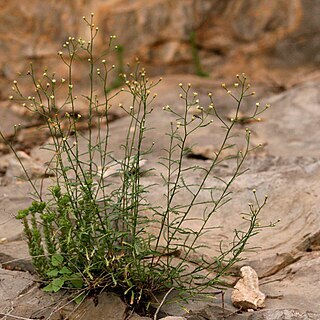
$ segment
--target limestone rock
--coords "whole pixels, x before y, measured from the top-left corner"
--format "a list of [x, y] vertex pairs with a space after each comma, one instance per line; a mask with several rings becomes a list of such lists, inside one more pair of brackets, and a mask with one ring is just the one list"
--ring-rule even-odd
[[23, 272], [16, 271], [14, 272], [0, 268], [0, 280], [1, 284], [0, 297], [0, 310], [6, 307], [10, 307], [10, 304], [12, 300], [27, 290], [32, 286], [34, 282], [34, 278], [30, 275]]
[[191, 152], [188, 156], [188, 157], [198, 159], [204, 159], [202, 160], [210, 159], [214, 159], [216, 154], [215, 152], [218, 150], [215, 150], [213, 146], [209, 145], [204, 146], [200, 146], [196, 145], [191, 148]]
[[[119, 162], [114, 161], [102, 170], [101, 167], [98, 173], [98, 175], [102, 176], [101, 175], [103, 171], [103, 178], [105, 179], [109, 177], [109, 176], [118, 175], [123, 173], [123, 162], [125, 161]], [[143, 168], [145, 165], [147, 161], [145, 159], [141, 159], [139, 162], [139, 169]], [[132, 167], [134, 163], [133, 162], [134, 159], [130, 159], [129, 167], [130, 166]]]
[[[320, 314], [312, 312], [296, 310], [297, 309], [277, 309], [273, 310], [267, 310], [259, 311], [249, 316], [249, 318], [243, 318], [243, 319], [243, 320], [247, 319], [254, 320], [316, 320], [320, 319]], [[241, 320], [242, 318], [237, 318], [235, 316], [234, 320]], [[233, 317], [229, 319], [233, 320]]]
[[[49, 171], [45, 166], [38, 162], [23, 151], [18, 151], [17, 154], [21, 161], [30, 179], [38, 178], [47, 177], [51, 175]], [[12, 179], [17, 178], [22, 179], [26, 179], [26, 175], [18, 159], [14, 155], [10, 155], [7, 166], [5, 177], [8, 179]]]
[[[30, 60], [36, 60], [38, 68], [42, 70], [47, 66], [63, 73], [59, 76], [67, 76], [66, 71], [56, 53], [61, 48], [61, 44], [69, 35], [86, 36], [87, 32], [86, 26], [80, 17], [96, 11], [95, 24], [99, 26], [101, 31], [97, 38], [98, 50], [104, 50], [107, 45], [109, 35], [116, 34], [119, 42], [124, 48], [125, 61], [130, 62], [137, 56], [157, 74], [164, 71], [175, 72], [195, 72], [189, 37], [192, 32], [196, 32], [196, 47], [207, 72], [213, 71], [222, 75], [243, 71], [254, 73], [264, 71], [263, 75], [280, 66], [289, 66], [300, 67], [306, 65], [316, 65], [319, 61], [319, 14], [320, 8], [319, 1], [309, 0], [300, 1], [272, 0], [232, 1], [206, 0], [188, 0], [182, 1], [158, 0], [142, 1], [121, 0], [105, 1], [97, 0], [66, 3], [62, 1], [51, 1], [45, 4], [39, 0], [24, 2], [14, 0], [1, 3], [0, 17], [3, 22], [0, 27], [0, 40], [2, 44], [0, 51], [0, 97], [4, 98], [7, 94], [9, 82], [15, 79], [16, 73], [26, 69]], [[77, 82], [84, 81], [85, 63], [78, 63], [73, 79]], [[286, 80], [289, 70], [285, 70]], [[292, 76], [297, 77], [293, 71]]]
[[232, 302], [234, 306], [243, 310], [253, 309], [256, 310], [264, 307], [264, 303], [266, 296], [259, 290], [258, 277], [256, 271], [249, 266], [245, 266], [240, 269], [240, 274], [241, 278], [235, 286], [231, 296]]
[[120, 298], [120, 297], [112, 293], [108, 293], [104, 292], [98, 296], [98, 303], [96, 304], [92, 299], [88, 299], [84, 301], [76, 311], [72, 312], [68, 317], [68, 319], [73, 320], [92, 320], [90, 319], [121, 320], [126, 319], [139, 320], [148, 319], [134, 314], [130, 317], [127, 317], [130, 313], [126, 305]]
[[166, 316], [166, 317], [159, 319], [162, 320], [187, 320], [187, 318], [179, 316]]

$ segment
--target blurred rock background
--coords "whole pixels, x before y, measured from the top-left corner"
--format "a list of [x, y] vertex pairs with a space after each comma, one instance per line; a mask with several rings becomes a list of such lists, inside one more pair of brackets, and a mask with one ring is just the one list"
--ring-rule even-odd
[[[82, 19], [83, 15], [89, 16], [90, 12], [95, 12], [95, 23], [101, 30], [98, 39], [98, 52], [107, 46], [110, 35], [117, 35], [117, 41], [124, 49], [124, 63], [131, 62], [138, 56], [152, 75], [168, 73], [197, 73], [192, 48], [195, 47], [200, 58], [202, 69], [216, 79], [232, 77], [235, 73], [246, 72], [256, 81], [260, 80], [280, 88], [298, 82], [318, 68], [320, 63], [320, 0], [315, 0], [139, 0], [53, 0], [7, 1], [1, 0], [0, 7], [0, 99], [6, 99], [10, 82], [17, 77], [17, 73], [27, 69], [30, 61], [35, 61], [40, 68], [53, 67], [59, 73], [59, 59], [57, 53], [69, 35], [86, 37], [87, 28]], [[83, 70], [78, 68], [77, 80], [81, 81]], [[190, 36], [194, 34], [194, 46], [190, 40]]]

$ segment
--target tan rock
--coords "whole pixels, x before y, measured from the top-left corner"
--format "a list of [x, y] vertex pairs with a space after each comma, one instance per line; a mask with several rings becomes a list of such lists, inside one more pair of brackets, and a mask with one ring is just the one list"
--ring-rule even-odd
[[[61, 0], [44, 3], [39, 0], [24, 2], [13, 0], [1, 3], [0, 17], [2, 22], [0, 29], [0, 40], [2, 44], [0, 51], [0, 97], [8, 97], [9, 82], [15, 79], [17, 73], [27, 69], [30, 60], [37, 60], [37, 70], [42, 70], [46, 67], [53, 68], [60, 77], [67, 77], [67, 70], [57, 55], [63, 41], [70, 35], [87, 37], [88, 31], [80, 16], [87, 15], [91, 11], [96, 12], [95, 23], [102, 30], [96, 39], [98, 47], [96, 52], [102, 52], [108, 44], [108, 36], [114, 34], [118, 37], [117, 42], [124, 47], [125, 62], [131, 62], [137, 56], [158, 74], [164, 70], [171, 72], [194, 71], [191, 45], [189, 40], [191, 32], [196, 32], [196, 45], [207, 72], [214, 71], [216, 76], [245, 71], [249, 73], [269, 71], [272, 66], [276, 69], [278, 65], [300, 67], [307, 64], [316, 64], [319, 60], [319, 42], [317, 36], [320, 19], [316, 19], [319, 8], [319, 1], [255, 0], [250, 1], [188, 0], [182, 1], [160, 0], [145, 1], [141, 0], [78, 1], [71, 4]], [[80, 61], [75, 67], [73, 78], [76, 83], [88, 80], [82, 75], [86, 74], [86, 64]], [[269, 64], [276, 59], [277, 65]]]
[[187, 318], [179, 316], [167, 316], [164, 318], [159, 319], [161, 320], [187, 320]]
[[120, 297], [112, 293], [102, 292], [98, 297], [98, 301], [97, 305], [92, 299], [86, 299], [80, 306], [80, 307], [68, 314], [68, 310], [66, 313], [67, 318], [71, 320], [89, 320], [93, 319], [120, 320], [126, 319], [139, 320], [150, 319], [145, 317], [141, 317], [134, 313], [130, 316], [128, 316], [128, 309], [126, 305], [120, 298]]
[[[52, 175], [52, 173], [47, 167], [42, 164], [38, 162], [23, 151], [18, 151], [17, 154], [20, 160], [20, 161], [13, 155], [8, 156], [8, 162], [5, 177], [8, 179], [18, 178], [21, 179], [26, 179], [26, 175], [25, 171], [26, 171], [30, 179], [40, 178], [45, 177]], [[24, 165], [25, 172], [21, 164], [21, 163]]]
[[240, 269], [240, 274], [241, 278], [235, 286], [231, 296], [231, 299], [234, 306], [243, 310], [253, 309], [256, 310], [264, 307], [264, 303], [266, 296], [259, 289], [258, 278], [257, 274], [255, 270], [249, 266], [245, 266]]

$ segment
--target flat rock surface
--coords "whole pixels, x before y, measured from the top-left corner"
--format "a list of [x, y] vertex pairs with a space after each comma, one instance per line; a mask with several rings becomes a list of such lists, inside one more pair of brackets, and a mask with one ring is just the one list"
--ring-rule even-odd
[[[263, 147], [248, 158], [247, 166], [251, 170], [237, 179], [232, 188], [234, 199], [215, 214], [213, 225], [224, 227], [209, 232], [202, 241], [209, 246], [202, 249], [198, 256], [193, 257], [195, 262], [201, 253], [210, 259], [219, 252], [220, 239], [229, 244], [235, 227], [245, 228], [246, 224], [241, 220], [240, 213], [248, 209], [247, 204], [253, 200], [252, 189], [256, 189], [258, 198], [263, 199], [265, 194], [269, 195], [269, 200], [261, 215], [261, 223], [267, 224], [281, 220], [275, 227], [263, 231], [250, 241], [251, 246], [260, 248], [252, 252], [245, 253], [246, 260], [234, 267], [236, 275], [242, 265], [252, 266], [258, 273], [261, 291], [266, 294], [266, 309], [252, 313], [233, 314], [230, 319], [274, 320], [279, 319], [319, 319], [320, 307], [319, 273], [320, 223], [319, 201], [320, 187], [319, 179], [320, 175], [320, 137], [318, 133], [320, 114], [320, 81], [314, 80], [296, 86], [282, 93], [274, 94], [266, 89], [257, 90], [261, 104], [270, 103], [272, 107], [261, 116], [262, 122], [237, 125], [235, 141], [243, 145], [243, 135], [247, 126], [252, 132], [252, 142], [255, 146], [261, 143]], [[19, 235], [22, 230], [20, 222], [15, 220], [14, 216], [18, 210], [27, 206], [30, 202], [28, 194], [32, 191], [26, 182], [13, 179], [8, 182], [5, 178], [6, 167], [4, 163], [0, 189], [0, 239], [1, 263], [12, 259], [28, 257], [27, 247]], [[153, 129], [152, 134], [147, 135], [144, 143], [149, 144], [155, 141], [155, 152], [147, 157], [146, 168], [154, 167], [159, 174], [164, 169], [157, 163], [167, 142], [164, 132], [168, 130], [170, 121], [175, 121], [175, 117], [161, 109], [168, 104], [181, 111], [183, 106], [179, 97], [178, 76], [170, 76], [156, 89], [158, 96], [154, 103], [154, 111], [149, 118], [149, 124]], [[6, 308], [8, 300], [13, 301], [33, 283], [28, 274], [15, 271], [3, 270], [4, 283], [9, 292], [4, 301]], [[217, 127], [213, 115], [208, 118], [214, 120], [213, 124], [198, 132], [188, 143], [213, 148], [221, 141], [222, 133]], [[126, 116], [112, 122], [110, 126], [111, 132], [110, 148], [116, 158], [121, 159], [122, 154], [119, 148], [129, 122]], [[234, 107], [233, 103], [215, 83], [217, 95], [217, 108], [227, 121]], [[210, 89], [210, 81], [184, 76], [184, 83], [195, 82], [194, 91], [199, 91], [199, 99], [207, 106], [207, 93]], [[51, 157], [38, 146], [30, 148], [30, 156], [38, 161], [46, 162]], [[20, 299], [21, 304], [14, 307], [20, 316], [31, 316], [30, 310], [38, 307], [34, 304], [26, 305], [26, 297], [24, 302]], [[230, 177], [233, 169], [232, 163], [217, 167], [216, 173], [226, 178]], [[205, 167], [209, 166], [211, 160], [186, 158], [185, 165], [201, 164]], [[141, 180], [143, 184], [161, 183], [161, 178], [147, 174]], [[126, 96], [119, 96], [114, 101], [114, 107], [121, 103], [128, 108], [129, 102]], [[150, 200], [161, 203], [162, 199], [160, 190], [150, 193]], [[256, 100], [250, 99], [244, 106], [243, 113], [248, 113], [251, 107], [255, 107]], [[230, 291], [225, 296], [226, 308], [233, 313], [238, 311], [230, 305]], [[186, 177], [189, 182], [198, 181], [199, 176], [190, 172]], [[189, 319], [215, 319], [211, 311], [211, 318], [206, 318], [201, 314]], [[207, 183], [212, 184], [217, 182], [211, 175]], [[51, 182], [50, 178], [45, 178], [44, 185], [48, 186]], [[179, 201], [186, 201], [185, 194], [180, 194]], [[194, 209], [190, 214], [195, 217], [200, 213]], [[189, 226], [196, 228], [198, 223], [193, 221]], [[11, 273], [17, 281], [9, 282]], [[216, 304], [221, 306], [221, 299], [217, 297]], [[46, 299], [39, 295], [40, 300]], [[83, 142], [80, 147], [86, 147]], [[27, 275], [28, 280], [22, 280]]]

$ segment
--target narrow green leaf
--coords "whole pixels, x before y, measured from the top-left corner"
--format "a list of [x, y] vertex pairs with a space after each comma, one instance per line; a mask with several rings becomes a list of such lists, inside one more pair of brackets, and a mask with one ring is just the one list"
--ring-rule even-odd
[[48, 276], [51, 277], [56, 277], [58, 275], [59, 271], [58, 269], [54, 269], [48, 272], [47, 273]]
[[64, 260], [63, 256], [59, 255], [60, 254], [56, 254], [52, 256], [51, 260], [51, 264], [54, 266], [58, 266], [62, 264]]
[[49, 292], [50, 293], [55, 292], [53, 290], [52, 283], [50, 283], [42, 289], [44, 292]]
[[52, 283], [52, 286], [53, 292], [57, 292], [61, 289], [64, 284], [65, 280], [64, 280], [60, 278], [55, 278], [57, 279], [53, 279], [51, 285]]
[[81, 289], [83, 286], [83, 281], [81, 277], [76, 275], [72, 275], [75, 276], [69, 279], [69, 280], [73, 287], [76, 288]]
[[66, 275], [71, 274], [72, 274], [72, 271], [66, 267], [64, 266], [60, 271], [59, 269], [59, 273], [62, 274], [68, 274]]
[[74, 299], [75, 303], [78, 304], [79, 304], [85, 299], [86, 295], [86, 293], [85, 295], [84, 293], [80, 295]]

